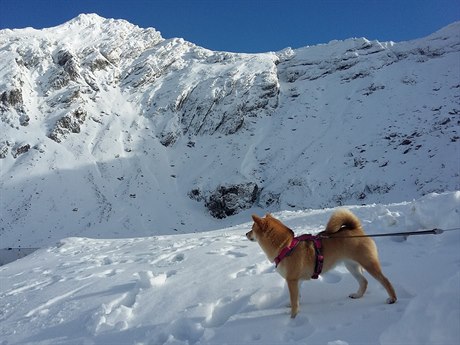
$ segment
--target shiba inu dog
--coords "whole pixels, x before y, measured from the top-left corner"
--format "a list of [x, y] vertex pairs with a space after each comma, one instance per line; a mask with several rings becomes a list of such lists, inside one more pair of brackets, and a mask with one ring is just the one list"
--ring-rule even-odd
[[363, 268], [373, 276], [386, 290], [389, 296], [386, 302], [390, 304], [395, 303], [397, 299], [395, 291], [392, 285], [382, 272], [375, 243], [370, 237], [366, 237], [359, 220], [351, 211], [344, 209], [339, 209], [332, 215], [327, 224], [326, 229], [317, 235], [314, 240], [306, 240], [295, 238], [293, 231], [286, 226], [280, 221], [269, 214], [263, 218], [253, 215], [254, 222], [251, 230], [246, 235], [249, 240], [257, 241], [271, 262], [276, 262], [278, 272], [287, 282], [290, 296], [291, 308], [291, 318], [295, 318], [299, 311], [299, 281], [318, 277], [319, 271], [326, 272], [340, 262], [344, 262], [345, 266], [357, 281], [359, 285], [358, 291], [348, 296], [352, 298], [361, 298], [365, 292], [368, 283], [362, 272]]

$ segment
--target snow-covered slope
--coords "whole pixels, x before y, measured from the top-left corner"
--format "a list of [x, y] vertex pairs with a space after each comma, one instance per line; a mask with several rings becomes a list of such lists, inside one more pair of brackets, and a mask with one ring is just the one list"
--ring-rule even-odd
[[[143, 29], [121, 20], [104, 19], [95, 15], [82, 15], [60, 26], [42, 30], [0, 30], [0, 161], [1, 169], [0, 232], [2, 247], [42, 246], [67, 236], [126, 237], [208, 230], [246, 221], [250, 211], [315, 208], [349, 204], [389, 203], [413, 199], [431, 192], [460, 190], [459, 158], [460, 23], [455, 23], [423, 39], [399, 43], [371, 41], [357, 38], [294, 50], [290, 49], [262, 54], [239, 54], [210, 51], [180, 39], [163, 39], [155, 29]], [[239, 213], [221, 222], [209, 214], [222, 218]]]
[[[111, 239], [68, 238], [56, 245], [36, 252], [25, 258], [0, 268], [0, 337], [2, 345], [25, 344], [61, 345], [90, 344], [157, 345], [254, 344], [313, 344], [336, 345], [374, 344], [403, 345], [411, 344], [452, 345], [460, 343], [460, 231], [451, 231], [438, 235], [376, 238], [383, 270], [392, 282], [398, 295], [398, 303], [391, 305], [385, 304], [386, 291], [370, 277], [368, 290], [362, 299], [354, 300], [347, 297], [358, 285], [342, 265], [315, 280], [302, 284], [301, 310], [296, 319], [291, 320], [287, 305], [289, 297], [283, 279], [278, 275], [257, 244], [249, 242], [244, 235], [249, 229], [250, 222], [226, 229], [196, 234], [158, 236], [145, 238]], [[356, 206], [350, 207], [362, 220], [368, 234], [436, 228], [447, 229], [460, 226], [460, 192], [440, 194], [432, 194], [415, 201], [388, 205]], [[321, 231], [333, 209], [303, 211], [285, 211], [275, 214], [298, 233]]]

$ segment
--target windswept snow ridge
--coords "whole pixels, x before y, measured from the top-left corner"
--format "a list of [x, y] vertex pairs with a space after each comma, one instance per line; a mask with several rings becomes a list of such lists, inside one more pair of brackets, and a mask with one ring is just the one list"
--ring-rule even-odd
[[[260, 54], [239, 54], [210, 51], [178, 38], [165, 40], [156, 29], [138, 27], [122, 20], [105, 19], [95, 15], [82, 15], [57, 27], [41, 30], [28, 29], [0, 31], [0, 221], [1, 244], [5, 247], [41, 247], [68, 236], [107, 237], [130, 237], [214, 229], [243, 222], [251, 211], [331, 207], [344, 204], [390, 203], [410, 200], [430, 193], [459, 190], [459, 128], [460, 23], [455, 23], [425, 38], [401, 43], [372, 41], [356, 38], [305, 48]], [[210, 215], [220, 218], [234, 216], [221, 222]]]
[[[22, 344], [94, 344], [154, 345], [171, 344], [341, 344], [435, 344], [439, 345], [458, 344], [460, 340], [460, 301], [459, 297], [460, 271], [460, 231], [450, 231], [437, 236], [389, 237], [376, 239], [384, 272], [394, 284], [399, 300], [395, 305], [385, 304], [386, 292], [370, 277], [368, 290], [362, 299], [354, 300], [347, 297], [356, 287], [356, 282], [342, 265], [317, 280], [305, 282], [302, 287], [301, 312], [294, 321], [289, 318], [288, 293], [283, 281], [257, 245], [248, 241], [244, 235], [252, 224], [246, 223], [230, 228], [197, 234], [175, 235], [125, 239], [66, 238], [55, 246], [40, 250], [27, 257], [0, 268], [0, 336], [3, 345]], [[368, 234], [434, 228], [448, 229], [460, 226], [460, 192], [441, 194], [432, 194], [416, 201], [389, 205], [355, 206], [350, 207], [361, 219]], [[321, 231], [333, 209], [301, 211], [286, 211], [274, 214], [298, 233]]]

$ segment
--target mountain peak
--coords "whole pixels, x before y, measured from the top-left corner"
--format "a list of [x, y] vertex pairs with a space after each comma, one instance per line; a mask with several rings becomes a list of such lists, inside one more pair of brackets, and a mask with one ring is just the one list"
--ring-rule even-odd
[[[83, 28], [85, 27], [104, 26], [110, 27], [111, 26], [119, 26], [126, 27], [135, 28], [139, 29], [139, 27], [123, 19], [118, 19], [106, 18], [94, 13], [83, 13], [70, 20], [63, 24], [63, 26], [79, 26]], [[151, 30], [154, 28], [148, 28]]]
[[107, 19], [95, 13], [81, 13], [76, 17], [70, 20], [68, 23], [72, 22], [77, 23], [85, 24], [85, 25], [93, 23], [101, 23], [107, 20]]
[[[50, 33], [54, 36], [59, 37], [58, 42], [67, 42], [73, 46], [90, 46], [102, 42], [112, 42], [114, 45], [116, 40], [120, 41], [130, 37], [132, 41], [127, 45], [134, 44], [133, 40], [141, 40], [148, 39], [161, 40], [161, 34], [153, 28], [141, 28], [123, 19], [108, 19], [100, 16], [94, 13], [84, 13], [58, 26], [42, 30], [43, 33]], [[49, 39], [56, 39], [51, 37]]]

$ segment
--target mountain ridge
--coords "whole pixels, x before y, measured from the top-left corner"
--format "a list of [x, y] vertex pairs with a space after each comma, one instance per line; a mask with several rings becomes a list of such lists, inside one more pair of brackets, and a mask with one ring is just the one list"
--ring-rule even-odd
[[[371, 41], [357, 38], [309, 47], [256, 54], [214, 52], [178, 38], [165, 39], [153, 28], [142, 29], [123, 20], [106, 19], [95, 15], [81, 15], [67, 23], [44, 30], [18, 29], [0, 31], [0, 124], [2, 131], [0, 143], [2, 225], [0, 235], [7, 246], [40, 245], [56, 240], [56, 230], [93, 237], [161, 234], [218, 228], [248, 217], [249, 212], [336, 206], [356, 203], [395, 202], [413, 199], [426, 194], [460, 189], [458, 163], [459, 88], [460, 22], [454, 23], [425, 38], [400, 43]], [[220, 218], [238, 215], [218, 221], [209, 212]], [[29, 240], [30, 230], [37, 234]]]

